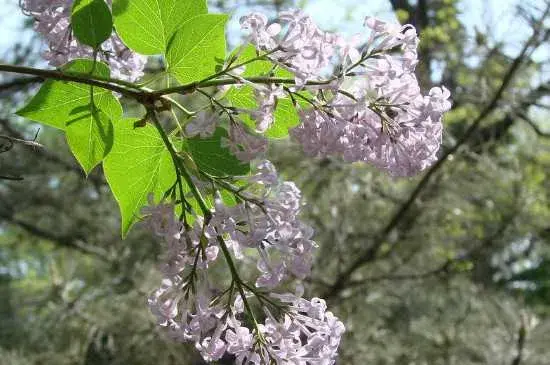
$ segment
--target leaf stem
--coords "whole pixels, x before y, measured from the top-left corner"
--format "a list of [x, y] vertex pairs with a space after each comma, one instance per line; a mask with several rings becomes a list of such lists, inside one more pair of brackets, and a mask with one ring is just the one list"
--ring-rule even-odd
[[148, 112], [148, 116], [152, 121], [160, 135], [172, 158], [173, 163], [176, 170], [176, 174], [184, 178], [191, 191], [197, 200], [202, 211], [205, 216], [205, 220], [211, 216], [211, 213], [202, 195], [194, 183], [191, 176], [188, 172], [178, 156], [177, 152], [157, 117], [154, 110], [149, 109]]
[[258, 337], [261, 342], [264, 342], [263, 336], [259, 329], [259, 325], [257, 320], [251, 307], [244, 291], [244, 287], [246, 286], [241, 279], [239, 275], [230, 253], [226, 244], [222, 236], [217, 234], [217, 239], [230, 270], [233, 280], [236, 284], [238, 290], [246, 310], [249, 314], [254, 324], [255, 330]]
[[198, 82], [200, 84], [202, 84], [211, 80], [215, 79], [219, 77], [227, 74], [231, 71], [257, 61], [262, 60], [266, 57], [275, 52], [279, 50], [278, 48], [266, 53], [240, 63], [229, 67], [224, 69], [219, 72], [212, 75]]

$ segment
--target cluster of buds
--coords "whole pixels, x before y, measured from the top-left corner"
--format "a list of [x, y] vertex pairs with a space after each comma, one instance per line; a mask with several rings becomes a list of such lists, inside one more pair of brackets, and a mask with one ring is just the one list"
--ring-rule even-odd
[[[248, 40], [261, 52], [266, 52], [267, 57], [275, 64], [295, 74], [295, 87], [285, 89], [287, 96], [305, 98], [298, 91], [306, 91], [314, 96], [307, 99], [310, 106], [300, 111], [302, 123], [292, 131], [292, 135], [303, 147], [306, 154], [312, 156], [338, 156], [349, 162], [367, 162], [387, 171], [394, 176], [411, 176], [425, 169], [436, 161], [442, 138], [442, 114], [450, 109], [449, 90], [435, 86], [426, 96], [422, 94], [414, 73], [417, 62], [417, 50], [418, 40], [415, 29], [409, 25], [403, 26], [387, 23], [371, 17], [366, 18], [365, 27], [371, 31], [365, 36], [358, 34], [347, 40], [342, 36], [322, 31], [317, 27], [311, 18], [300, 11], [282, 12], [278, 18], [270, 22], [264, 15], [255, 13], [241, 18], [241, 27], [249, 33]], [[277, 87], [256, 86], [259, 106], [267, 106], [251, 112], [257, 115], [258, 132], [264, 131], [273, 119], [274, 106], [282, 91]]]
[[[96, 52], [92, 47], [82, 44], [74, 37], [71, 27], [71, 10], [74, 0], [20, 0], [20, 5], [24, 13], [35, 19], [34, 29], [44, 38], [48, 48], [41, 55], [53, 66], [61, 66], [72, 60], [80, 58], [93, 58]], [[112, 36], [101, 45], [101, 49], [97, 53], [97, 58], [109, 64], [113, 78], [125, 80], [134, 81], [142, 77], [146, 61], [146, 57], [137, 54], [125, 46], [117, 34], [113, 32]], [[112, 0], [106, 0], [110, 6]]]
[[[159, 323], [174, 340], [185, 342], [193, 342], [206, 361], [218, 360], [227, 353], [235, 356], [238, 364], [332, 364], [345, 326], [326, 307], [324, 300], [317, 298], [310, 300], [302, 299], [300, 290], [295, 294], [277, 294], [275, 290], [290, 279], [304, 279], [309, 275], [316, 244], [311, 239], [314, 230], [299, 220], [301, 192], [292, 182], [281, 182], [275, 169], [269, 161], [261, 161], [253, 175], [246, 177], [246, 189], [238, 189], [225, 182], [224, 189], [238, 195], [242, 203], [230, 207], [225, 205], [221, 198], [216, 199], [215, 206], [207, 219], [197, 216], [192, 227], [176, 219], [173, 204], [151, 205], [143, 210], [149, 228], [165, 242], [165, 252], [160, 269], [164, 276], [161, 287], [149, 298], [149, 304]], [[208, 269], [218, 261], [225, 259], [230, 267], [232, 281], [225, 287], [217, 287], [209, 281]], [[238, 274], [233, 260], [248, 262], [256, 259], [258, 272], [254, 284], [247, 284]], [[252, 304], [257, 304], [262, 308], [256, 311]]]

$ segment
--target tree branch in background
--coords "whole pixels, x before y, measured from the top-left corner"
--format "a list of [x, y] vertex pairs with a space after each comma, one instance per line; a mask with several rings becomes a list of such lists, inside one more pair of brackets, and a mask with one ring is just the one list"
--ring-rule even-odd
[[404, 10], [410, 13], [412, 13], [414, 11], [413, 7], [409, 4], [408, 0], [390, 0], [391, 5], [394, 11], [400, 10]]
[[[0, 154], [8, 152], [13, 148], [15, 144], [20, 144], [28, 146], [32, 146], [33, 148], [42, 147], [39, 143], [36, 142], [36, 136], [34, 140], [27, 140], [20, 138], [15, 138], [10, 136], [4, 135], [0, 135]], [[24, 179], [20, 176], [13, 176], [0, 174], [0, 180], [20, 181]]]
[[[488, 237], [483, 240], [478, 246], [474, 247], [464, 254], [459, 255], [453, 258], [448, 259], [437, 267], [431, 270], [422, 273], [400, 274], [389, 274], [366, 278], [361, 280], [350, 281], [347, 287], [360, 287], [374, 282], [387, 281], [411, 281], [427, 279], [427, 278], [439, 276], [445, 276], [462, 272], [463, 270], [457, 268], [456, 264], [469, 260], [475, 261], [480, 252], [493, 246], [497, 239], [501, 237], [514, 220], [515, 214], [504, 218], [496, 231]], [[390, 271], [398, 270], [396, 268]]]
[[[544, 83], [531, 90], [525, 98], [515, 107], [498, 121], [484, 128], [479, 129], [475, 136], [470, 139], [469, 144], [473, 151], [480, 152], [483, 145], [490, 141], [494, 142], [498, 141], [507, 135], [508, 132], [518, 119], [523, 119], [528, 109], [534, 106], [539, 106], [539, 101], [544, 97], [550, 95], [550, 84]], [[541, 131], [535, 123], [535, 131], [541, 138], [550, 135]]]
[[520, 365], [522, 360], [526, 339], [526, 334], [527, 330], [526, 325], [526, 320], [523, 315], [522, 317], [520, 327], [518, 331], [518, 337], [517, 341], [516, 348], [517, 353], [512, 362], [511, 365]]
[[0, 219], [10, 224], [14, 225], [39, 238], [47, 240], [57, 244], [63, 247], [73, 249], [83, 253], [95, 256], [107, 262], [113, 261], [110, 255], [105, 251], [97, 247], [94, 247], [86, 244], [79, 238], [72, 236], [62, 236], [45, 230], [32, 224], [16, 218], [12, 214], [4, 212], [0, 212]]
[[399, 223], [412, 207], [420, 195], [428, 185], [434, 175], [441, 169], [451, 156], [455, 153], [475, 134], [482, 122], [486, 120], [494, 111], [498, 106], [503, 95], [521, 66], [525, 61], [525, 57], [537, 43], [541, 32], [542, 23], [550, 11], [550, 5], [549, 3], [538, 23], [534, 28], [531, 36], [525, 44], [517, 57], [513, 61], [504, 77], [500, 86], [488, 104], [479, 114], [466, 131], [451, 148], [447, 149], [436, 163], [430, 168], [417, 185], [403, 205], [399, 208], [392, 218], [378, 236], [375, 242], [364, 252], [345, 270], [340, 274], [332, 286], [323, 296], [326, 298], [331, 298], [339, 294], [347, 285], [351, 277], [359, 268], [375, 259], [380, 249], [390, 233], [397, 227]]
[[2, 84], [0, 84], [0, 93], [7, 91], [10, 91], [15, 88], [21, 89], [30, 85], [41, 82], [44, 80], [40, 77], [26, 77], [24, 78], [20, 78], [12, 80]]
[[539, 126], [531, 119], [526, 115], [524, 113], [520, 114], [519, 113], [519, 118], [526, 122], [534, 131], [539, 137], [550, 138], [550, 133], [545, 132], [541, 130]]
[[0, 180], [17, 181], [23, 181], [24, 179], [24, 178], [20, 176], [16, 176], [0, 175]]
[[[441, 274], [447, 274], [451, 272], [451, 264], [460, 260], [448, 260], [443, 264], [436, 268], [422, 273], [406, 274], [392, 274], [370, 277], [360, 280], [354, 281], [350, 281], [348, 287], [356, 287], [366, 285], [370, 283], [384, 281], [412, 281], [425, 279], [433, 276], [437, 276]], [[461, 260], [465, 260], [462, 257]]]
[[[80, 176], [84, 176], [82, 169], [76, 164], [68, 162], [64, 160], [56, 154], [50, 151], [45, 148], [36, 149], [35, 147], [44, 147], [36, 142], [37, 146], [32, 146], [35, 153], [37, 151], [37, 156], [43, 159], [48, 162], [58, 165], [64, 169], [79, 175]], [[0, 126], [15, 139], [24, 140], [25, 138], [19, 131], [12, 126], [9, 120], [0, 118]], [[94, 174], [88, 174], [87, 179], [91, 181], [97, 185], [101, 184], [105, 184], [105, 180], [102, 175]]]

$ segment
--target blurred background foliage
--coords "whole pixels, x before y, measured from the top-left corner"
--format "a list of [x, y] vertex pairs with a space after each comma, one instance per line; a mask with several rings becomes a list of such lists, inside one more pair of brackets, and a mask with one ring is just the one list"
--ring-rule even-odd
[[[550, 172], [550, 17], [545, 11], [548, 1], [372, 0], [386, 18], [414, 24], [421, 35], [419, 76], [424, 89], [442, 83], [452, 91], [453, 109], [445, 118], [446, 128], [440, 163], [418, 178], [397, 180], [363, 164], [347, 165], [336, 159], [306, 160], [298, 147], [287, 140], [274, 144], [270, 156], [287, 179], [294, 180], [303, 190], [307, 203], [302, 214], [316, 229], [316, 240], [320, 246], [312, 277], [307, 283], [308, 294], [326, 297], [332, 310], [345, 322], [347, 329], [338, 364], [405, 365], [467, 365], [471, 364], [542, 365], [550, 364]], [[119, 237], [119, 212], [99, 169], [86, 179], [70, 156], [61, 134], [43, 127], [37, 136], [44, 149], [18, 145], [0, 156], [0, 364], [13, 365], [202, 364], [191, 347], [166, 341], [147, 309], [146, 296], [159, 282], [156, 266], [159, 245], [149, 234], [137, 227], [124, 242]], [[347, 27], [351, 21], [372, 14], [363, 2], [343, 2], [271, 0], [229, 1], [210, 1], [213, 7], [236, 14], [251, 7], [271, 12], [295, 6], [322, 8], [313, 17], [330, 18], [332, 6], [346, 13], [337, 25], [332, 18], [328, 28]], [[36, 88], [36, 83], [2, 75], [0, 81], [0, 135], [32, 139], [40, 127], [13, 117], [13, 112]], [[1, 62], [40, 66], [40, 40], [20, 32], [0, 52]], [[30, 28], [30, 22], [22, 17], [18, 29]], [[4, 25], [14, 14], [2, 14]], [[151, 61], [150, 69], [159, 68], [158, 62]]]

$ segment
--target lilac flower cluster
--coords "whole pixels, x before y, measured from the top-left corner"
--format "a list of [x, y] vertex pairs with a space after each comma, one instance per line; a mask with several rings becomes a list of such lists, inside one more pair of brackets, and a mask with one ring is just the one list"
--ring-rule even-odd
[[[420, 94], [413, 75], [405, 76], [372, 89], [363, 85], [368, 81], [359, 81], [349, 87], [348, 91], [354, 98], [341, 94], [333, 98], [326, 108], [302, 111], [301, 115], [303, 123], [292, 131], [292, 135], [303, 145], [305, 153], [312, 156], [340, 155], [348, 162], [362, 161], [370, 163], [396, 176], [411, 176], [428, 167], [436, 161], [442, 137], [441, 114], [449, 108], [446, 98], [450, 95], [446, 89], [433, 88], [427, 97]], [[373, 90], [377, 91], [374, 97], [367, 94]]]
[[[234, 355], [238, 364], [332, 364], [345, 327], [331, 312], [327, 311], [325, 302], [318, 298], [306, 301], [300, 294], [277, 294], [272, 291], [289, 278], [304, 279], [310, 272], [315, 243], [311, 239], [313, 230], [298, 219], [301, 193], [293, 183], [281, 182], [272, 164], [264, 160], [256, 167], [256, 173], [248, 177], [246, 188], [236, 192], [242, 203], [232, 206], [225, 205], [221, 199], [216, 199], [215, 206], [207, 220], [197, 217], [192, 228], [175, 219], [174, 207], [170, 204], [151, 205], [143, 210], [151, 230], [165, 241], [165, 250], [161, 271], [164, 276], [161, 287], [148, 299], [151, 310], [171, 338], [184, 342], [193, 342], [206, 361], [216, 361], [226, 353]], [[225, 248], [224, 254], [241, 261], [256, 260], [259, 272], [254, 287], [235, 277], [227, 289], [217, 288], [209, 282], [208, 269], [221, 255]], [[262, 325], [254, 319], [252, 329], [242, 321], [243, 316], [255, 318], [248, 303], [254, 297], [262, 305], [264, 321]], [[226, 186], [231, 192], [232, 186]]]
[[318, 75], [328, 67], [333, 56], [339, 39], [336, 35], [321, 30], [308, 15], [299, 10], [281, 12], [276, 20], [270, 23], [265, 15], [258, 13], [254, 13], [241, 18], [241, 28], [249, 32], [248, 40], [260, 50], [270, 53], [269, 58], [277, 64], [292, 72], [295, 76], [296, 83], [299, 87], [304, 85], [306, 81]]
[[[46, 42], [48, 47], [43, 53], [43, 57], [53, 66], [61, 66], [70, 61], [79, 58], [93, 58], [94, 51], [91, 47], [79, 43], [72, 33], [70, 21], [73, 0], [20, 0], [20, 5], [24, 13], [35, 18], [35, 30], [42, 35]], [[113, 78], [134, 81], [143, 76], [143, 71], [146, 62], [146, 58], [135, 53], [125, 46], [114, 32], [111, 37], [102, 44], [98, 56], [100, 60], [107, 62], [110, 66]], [[108, 0], [109, 5], [112, 0]]]
[[268, 85], [254, 85], [256, 99], [258, 102], [258, 109], [250, 112], [251, 117], [256, 121], [256, 132], [261, 133], [265, 132], [274, 122], [274, 118], [273, 114], [276, 108], [278, 99], [285, 97], [284, 89], [278, 85], [270, 84]]
[[[243, 250], [253, 249], [259, 257], [257, 266], [261, 273], [256, 282], [256, 286], [261, 287], [276, 288], [289, 274], [299, 279], [303, 279], [310, 274], [313, 252], [316, 246], [315, 242], [311, 241], [313, 230], [298, 219], [300, 205], [301, 191], [291, 182], [279, 182], [274, 166], [268, 161], [263, 161], [258, 165], [256, 174], [248, 178], [250, 187], [238, 194], [246, 201], [233, 207], [226, 207], [219, 198], [216, 204], [214, 216], [211, 221], [217, 228], [217, 232], [227, 235], [229, 244], [237, 258], [243, 258]], [[278, 258], [272, 260], [269, 256]]]
[[[291, 132], [292, 136], [303, 145], [305, 153], [311, 156], [339, 156], [350, 162], [362, 161], [370, 163], [396, 176], [410, 176], [422, 171], [436, 161], [442, 138], [442, 115], [451, 108], [449, 90], [435, 86], [426, 96], [422, 94], [414, 73], [416, 64], [418, 39], [414, 27], [390, 24], [371, 17], [366, 18], [365, 25], [371, 32], [366, 38], [356, 34], [349, 42], [341, 36], [320, 31], [311, 18], [300, 11], [282, 12], [279, 17], [271, 22], [262, 14], [253, 13], [241, 19], [241, 27], [248, 32], [248, 40], [276, 64], [290, 71], [295, 75], [296, 87], [286, 89], [289, 96], [301, 89], [316, 93], [309, 101], [312, 107], [300, 111], [302, 123]], [[258, 94], [258, 104], [264, 106], [256, 111], [257, 131], [262, 132], [270, 125], [276, 100], [281, 97], [280, 93], [272, 93], [268, 91]], [[335, 70], [331, 76], [327, 74], [327, 68], [332, 65]]]

